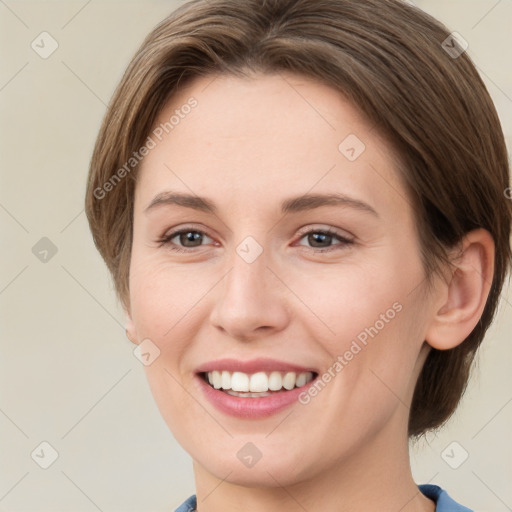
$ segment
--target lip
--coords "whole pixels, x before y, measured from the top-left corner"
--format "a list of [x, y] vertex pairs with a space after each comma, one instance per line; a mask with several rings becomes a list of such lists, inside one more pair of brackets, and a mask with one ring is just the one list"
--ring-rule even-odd
[[[300, 395], [316, 382], [319, 374], [317, 370], [271, 359], [262, 358], [248, 361], [240, 361], [232, 359], [223, 359], [210, 362], [199, 367], [195, 376], [198, 386], [205, 397], [214, 407], [223, 413], [242, 419], [255, 419], [268, 417], [283, 410], [297, 402]], [[256, 398], [232, 396], [220, 390], [215, 389], [207, 383], [202, 374], [215, 370], [222, 371], [239, 371], [250, 374], [260, 371], [276, 371], [315, 372], [315, 378], [303, 386], [277, 392], [265, 397]]]
[[311, 372], [318, 373], [318, 370], [313, 368], [300, 366], [295, 364], [268, 358], [261, 358], [244, 361], [226, 358], [205, 363], [196, 369], [196, 373], [205, 373], [217, 370], [220, 371], [228, 371], [233, 372], [237, 371], [249, 374], [255, 373], [261, 371], [272, 372], [270, 371], [291, 372]]

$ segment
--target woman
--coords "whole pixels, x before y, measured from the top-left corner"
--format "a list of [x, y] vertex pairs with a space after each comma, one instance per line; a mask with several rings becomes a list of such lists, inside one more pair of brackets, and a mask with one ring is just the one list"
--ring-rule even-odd
[[507, 153], [496, 110], [461, 41], [429, 15], [396, 0], [195, 0], [182, 6], [153, 30], [136, 53], [115, 93], [99, 133], [90, 168], [85, 207], [95, 242], [113, 276], [117, 293], [127, 314], [127, 333], [144, 365], [156, 403], [174, 436], [193, 458], [197, 491], [177, 511], [278, 510], [346, 510], [433, 511], [466, 510], [436, 485], [415, 485], [409, 468], [408, 441], [442, 425], [453, 414], [467, 383], [471, 361], [492, 320], [510, 263], [510, 203], [503, 195], [509, 183]]

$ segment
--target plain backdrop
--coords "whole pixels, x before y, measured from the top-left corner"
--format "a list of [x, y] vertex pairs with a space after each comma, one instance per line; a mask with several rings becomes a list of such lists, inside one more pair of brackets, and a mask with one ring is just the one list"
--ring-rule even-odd
[[[0, 0], [0, 147], [1, 153], [0, 204], [1, 251], [0, 274], [1, 347], [0, 360], [0, 512], [171, 511], [194, 491], [191, 460], [175, 441], [154, 404], [141, 364], [133, 355], [134, 346], [125, 338], [124, 315], [115, 298], [110, 277], [93, 244], [83, 209], [86, 178], [91, 151], [106, 105], [129, 60], [150, 29], [181, 3], [174, 1], [44, 1]], [[512, 394], [511, 361], [512, 295], [506, 290], [496, 319], [479, 354], [473, 377], [460, 409], [442, 432], [428, 437], [410, 450], [415, 481], [442, 485], [456, 499], [480, 512], [500, 512], [512, 509]], [[510, 149], [512, 141], [512, 2], [508, 0], [416, 0], [416, 5], [440, 19], [469, 42], [468, 52], [474, 60], [498, 108]], [[50, 56], [43, 55], [59, 45]]]

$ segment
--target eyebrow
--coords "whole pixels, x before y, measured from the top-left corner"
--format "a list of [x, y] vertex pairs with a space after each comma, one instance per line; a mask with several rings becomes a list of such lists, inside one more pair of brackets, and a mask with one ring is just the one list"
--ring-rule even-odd
[[[283, 214], [301, 212], [325, 206], [343, 206], [366, 212], [378, 217], [380, 216], [373, 207], [363, 201], [338, 193], [331, 193], [329, 194], [308, 194], [287, 199], [281, 203], [281, 210]], [[167, 191], [157, 194], [143, 212], [147, 213], [157, 207], [164, 206], [175, 205], [202, 211], [207, 213], [216, 214], [218, 210], [213, 201], [206, 198], [188, 194]]]

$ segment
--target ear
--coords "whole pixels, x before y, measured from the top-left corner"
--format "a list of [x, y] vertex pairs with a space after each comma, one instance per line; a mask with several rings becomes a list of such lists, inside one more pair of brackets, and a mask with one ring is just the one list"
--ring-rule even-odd
[[449, 271], [447, 280], [440, 285], [437, 294], [439, 298], [434, 308], [434, 315], [428, 327], [425, 339], [430, 346], [439, 350], [451, 349], [463, 342], [476, 326], [484, 310], [492, 283], [494, 272], [494, 264], [495, 246], [492, 237], [486, 229], [476, 229], [466, 235], [458, 248], [458, 255], [452, 260], [454, 267]]
[[137, 334], [134, 322], [133, 321], [129, 309], [125, 308], [125, 312], [127, 320], [126, 321], [126, 335], [129, 340], [133, 343], [137, 345], [139, 344], [138, 337], [137, 339]]

